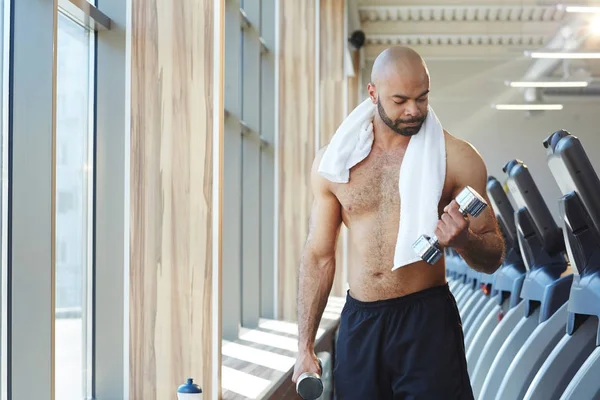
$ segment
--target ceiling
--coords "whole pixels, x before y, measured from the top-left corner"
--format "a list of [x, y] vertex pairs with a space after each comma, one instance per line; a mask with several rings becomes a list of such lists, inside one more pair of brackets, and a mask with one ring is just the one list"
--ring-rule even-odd
[[[355, 13], [356, 24], [366, 35], [364, 55], [367, 62], [372, 60], [384, 49], [392, 45], [406, 45], [416, 49], [425, 59], [512, 59], [525, 56], [525, 51], [553, 48], [558, 49], [568, 46], [572, 48], [600, 49], [600, 41], [593, 36], [587, 37], [587, 24], [595, 15], [568, 13], [556, 5], [557, 1], [522, 0], [518, 1], [484, 0], [459, 1], [455, 0], [355, 0], [350, 11]], [[563, 0], [560, 4], [585, 5], [585, 1]], [[570, 27], [569, 38], [566, 42], [560, 34], [565, 32], [565, 27]]]

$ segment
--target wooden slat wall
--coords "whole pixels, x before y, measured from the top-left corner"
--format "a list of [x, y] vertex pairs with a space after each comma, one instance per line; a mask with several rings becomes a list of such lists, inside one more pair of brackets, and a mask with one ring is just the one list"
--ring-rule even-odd
[[[343, 98], [346, 82], [344, 70], [345, 43], [344, 32], [344, 12], [345, 0], [320, 0], [319, 55], [319, 114], [320, 124], [319, 129], [320, 147], [327, 145], [330, 141], [337, 128], [347, 114], [345, 99]], [[347, 232], [344, 225], [342, 227], [338, 241], [336, 256], [336, 272], [331, 294], [335, 296], [343, 296], [345, 292], [344, 270], [345, 256], [343, 241]]]
[[354, 76], [350, 76], [347, 78], [348, 90], [347, 92], [348, 96], [348, 112], [352, 111], [352, 110], [358, 106], [360, 99], [359, 101], [360, 85], [361, 85], [360, 78], [359, 67], [360, 69], [360, 55], [359, 51], [351, 51], [352, 60], [354, 71]]
[[306, 239], [312, 194], [310, 186], [310, 172], [315, 153], [316, 92], [315, 45], [316, 12], [314, 0], [280, 0], [280, 12], [279, 33], [280, 37], [279, 80], [279, 129], [278, 134], [279, 170], [278, 279], [279, 283], [278, 306], [278, 314], [280, 318], [293, 321], [297, 319], [296, 306], [297, 278], [302, 246]]
[[[312, 196], [310, 185], [310, 172], [315, 153], [315, 147], [320, 147], [328, 142], [346, 113], [344, 93], [346, 82], [344, 75], [344, 0], [280, 0], [280, 26], [279, 95], [278, 113], [279, 117], [278, 149], [279, 155], [279, 221], [278, 228], [279, 318], [295, 321], [297, 317], [296, 303], [298, 270], [303, 247], [307, 234]], [[338, 247], [338, 267], [332, 295], [342, 295], [346, 286], [343, 280], [343, 248], [341, 237]], [[319, 6], [319, 38], [316, 37], [316, 6]], [[319, 51], [319, 65], [315, 58]], [[319, 111], [318, 122], [316, 112], [317, 106]], [[318, 91], [315, 90], [318, 78]]]
[[212, 399], [214, 376], [221, 368], [212, 365], [212, 351], [220, 337], [214, 338], [212, 321], [213, 237], [213, 209], [213, 189], [221, 187], [219, 182], [213, 182], [213, 146], [222, 144], [213, 142], [213, 96], [223, 85], [213, 83], [213, 59], [223, 54], [213, 54], [213, 41], [223, 39], [213, 34], [215, 24], [222, 27], [222, 20], [214, 21], [214, 7], [223, 7], [221, 2], [210, 0], [132, 0], [131, 170], [130, 305], [130, 399], [175, 399], [177, 386], [191, 376], [204, 390], [204, 399]]

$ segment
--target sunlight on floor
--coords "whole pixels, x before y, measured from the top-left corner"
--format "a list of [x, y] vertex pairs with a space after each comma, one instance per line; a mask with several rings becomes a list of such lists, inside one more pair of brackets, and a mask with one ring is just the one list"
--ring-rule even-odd
[[242, 395], [251, 399], [257, 399], [272, 383], [268, 380], [261, 378], [227, 367], [222, 367], [222, 387], [232, 392]]
[[294, 366], [295, 358], [278, 354], [271, 352], [231, 342], [223, 341], [222, 351], [222, 355], [234, 358], [254, 364], [259, 365], [283, 372], [287, 372]]

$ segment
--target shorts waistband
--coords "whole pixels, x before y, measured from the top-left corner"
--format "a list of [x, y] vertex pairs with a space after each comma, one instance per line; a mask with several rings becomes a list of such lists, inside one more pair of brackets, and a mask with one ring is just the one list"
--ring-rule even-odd
[[436, 286], [402, 296], [388, 299], [371, 301], [361, 301], [352, 297], [348, 289], [347, 293], [345, 307], [347, 310], [373, 310], [408, 306], [416, 301], [427, 298], [444, 296], [449, 294], [450, 290], [448, 284], [447, 283]]

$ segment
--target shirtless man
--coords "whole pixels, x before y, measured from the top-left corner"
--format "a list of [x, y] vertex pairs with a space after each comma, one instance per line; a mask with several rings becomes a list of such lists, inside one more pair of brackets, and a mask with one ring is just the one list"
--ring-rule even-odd
[[[400, 167], [411, 136], [419, 132], [428, 110], [429, 74], [423, 59], [413, 49], [394, 47], [383, 52], [375, 61], [368, 90], [371, 99], [378, 109], [373, 122], [374, 140], [370, 154], [350, 171], [350, 181], [345, 184], [331, 183], [317, 172], [324, 148], [316, 155], [311, 174], [314, 201], [311, 212], [308, 237], [303, 251], [299, 274], [298, 306], [299, 350], [292, 380], [296, 382], [303, 372], [320, 372], [314, 349], [315, 336], [332, 286], [336, 266], [335, 253], [338, 234], [342, 222], [349, 228], [351, 245], [357, 254], [348, 273], [349, 290], [340, 322], [334, 369], [335, 392], [337, 400], [436, 399], [473, 399], [467, 370], [461, 321], [454, 298], [446, 282], [444, 257], [435, 266], [420, 261], [392, 271], [399, 222], [400, 204], [398, 184]], [[473, 269], [490, 275], [502, 262], [505, 246], [493, 212], [489, 206], [478, 218], [463, 218], [454, 199], [465, 186], [471, 186], [488, 201], [486, 194], [487, 172], [481, 156], [471, 145], [444, 131], [447, 157], [446, 178], [438, 211], [441, 218], [435, 231], [440, 245], [453, 247]]]

